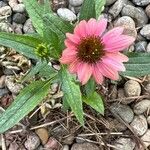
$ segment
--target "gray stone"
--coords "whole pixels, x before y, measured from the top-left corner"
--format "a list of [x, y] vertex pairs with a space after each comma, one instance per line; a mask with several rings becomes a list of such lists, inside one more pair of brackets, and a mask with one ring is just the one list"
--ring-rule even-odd
[[141, 88], [140, 84], [136, 81], [132, 80], [130, 80], [126, 82], [124, 86], [125, 95], [128, 97], [140, 96], [141, 92]]
[[145, 134], [141, 137], [141, 139], [146, 147], [146, 149], [149, 145], [150, 147], [150, 129], [148, 129]]
[[129, 16], [134, 19], [135, 19], [136, 23], [137, 21], [137, 26], [142, 26], [146, 24], [147, 24], [148, 20], [148, 18], [143, 9], [141, 8], [136, 7], [129, 5], [125, 5], [122, 10], [122, 15], [125, 16]]
[[145, 41], [140, 41], [136, 43], [135, 46], [135, 51], [138, 52], [146, 52], [147, 42]]
[[4, 88], [3, 88], [1, 89], [0, 90], [0, 98], [3, 97], [3, 96], [8, 94], [9, 93], [8, 89]]
[[146, 39], [150, 39], [150, 24], [145, 25], [140, 31], [140, 34], [146, 38]]
[[120, 17], [115, 23], [115, 27], [120, 26], [124, 27], [124, 34], [135, 37], [136, 39], [137, 35], [137, 32], [135, 27], [135, 23], [133, 19], [131, 17], [127, 16], [122, 16], [124, 17]]
[[25, 12], [25, 5], [23, 4], [18, 4], [13, 7], [13, 11], [17, 13], [21, 13]]
[[143, 134], [147, 131], [148, 127], [147, 121], [145, 117], [143, 116], [145, 115], [138, 115], [140, 116], [135, 116], [133, 120], [130, 125], [131, 125], [131, 126], [134, 130], [137, 135], [140, 136], [145, 135]]
[[100, 150], [100, 148], [94, 144], [86, 142], [85, 143], [79, 144], [77, 143], [73, 144], [71, 150]]
[[75, 21], [76, 19], [76, 15], [70, 10], [66, 8], [60, 8], [57, 10], [57, 14], [63, 19], [67, 21]]
[[1, 7], [0, 10], [0, 16], [10, 16], [12, 13], [11, 7], [9, 6], [3, 6], [5, 7]]
[[115, 147], [119, 150], [133, 150], [134, 149], [136, 144], [135, 143], [132, 139], [128, 138], [124, 138], [122, 137], [118, 139], [117, 139], [114, 144]]
[[26, 20], [26, 15], [21, 13], [17, 13], [13, 15], [13, 21], [16, 23], [20, 24], [24, 24]]
[[135, 104], [133, 109], [135, 114], [137, 114], [138, 115], [143, 113], [149, 109], [150, 109], [150, 100], [143, 100]]
[[133, 3], [139, 6], [145, 6], [149, 4], [150, 4], [150, 0], [132, 0]]
[[4, 88], [5, 84], [5, 80], [6, 76], [4, 75], [0, 77], [0, 88]]
[[81, 6], [74, 7], [70, 5], [69, 4], [69, 8], [73, 13], [78, 14], [80, 12], [81, 8]]
[[106, 0], [106, 5], [108, 6], [114, 3], [116, 0]]
[[146, 49], [149, 54], [150, 52], [150, 43], [148, 44]]
[[52, 2], [52, 8], [54, 12], [55, 10], [55, 12], [60, 8], [66, 8], [68, 4], [68, 0], [51, 0]]
[[145, 11], [148, 17], [150, 18], [150, 4], [146, 7]]
[[150, 116], [148, 116], [147, 119], [148, 124], [150, 125]]
[[68, 145], [64, 145], [62, 149], [63, 150], [69, 150], [69, 146]]
[[69, 0], [70, 5], [74, 6], [74, 7], [82, 5], [83, 1], [84, 0]]
[[123, 0], [117, 0], [109, 10], [109, 13], [114, 17], [112, 18], [116, 18], [118, 16], [122, 9], [124, 4]]
[[150, 83], [147, 83], [145, 87], [146, 93], [148, 93], [150, 96]]
[[9, 23], [1, 22], [0, 25], [0, 31], [5, 32], [13, 32], [13, 31]]
[[8, 5], [4, 2], [2, 1], [1, 1], [0, 2], [0, 8], [6, 6]]
[[18, 24], [14, 22], [13, 23], [13, 29], [15, 33], [22, 34], [23, 25], [22, 24]]
[[34, 27], [33, 27], [31, 19], [30, 19], [26, 20], [26, 21], [23, 27], [24, 34], [25, 33], [34, 33], [35, 31]]
[[[118, 115], [120, 117], [126, 122], [129, 123], [133, 120], [134, 114], [132, 110], [129, 106], [117, 103], [113, 103], [110, 107], [110, 110], [113, 115], [116, 116], [116, 120]], [[120, 121], [119, 119], [118, 121]]]
[[8, 4], [9, 4], [11, 8], [12, 8], [19, 3], [18, 2], [17, 0], [9, 0]]
[[38, 136], [34, 133], [33, 133], [27, 137], [27, 139], [24, 144], [27, 149], [29, 150], [33, 150], [37, 149], [40, 144], [40, 140]]

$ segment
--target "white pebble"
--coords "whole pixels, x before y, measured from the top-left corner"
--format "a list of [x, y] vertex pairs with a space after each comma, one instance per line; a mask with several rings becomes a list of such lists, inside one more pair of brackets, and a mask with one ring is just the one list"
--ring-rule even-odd
[[84, 0], [69, 0], [70, 5], [74, 6], [74, 7], [82, 5], [83, 1]]

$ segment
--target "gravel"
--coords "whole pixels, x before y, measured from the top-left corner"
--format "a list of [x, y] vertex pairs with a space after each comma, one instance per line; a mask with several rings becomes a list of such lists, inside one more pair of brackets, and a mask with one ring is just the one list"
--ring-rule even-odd
[[135, 51], [138, 52], [146, 52], [147, 42], [145, 41], [140, 41], [136, 43], [135, 46]]
[[85, 143], [79, 144], [77, 143], [73, 144], [71, 150], [100, 150], [99, 147], [94, 144], [86, 142]]
[[84, 0], [69, 0], [70, 5], [74, 6], [75, 7], [82, 5], [83, 1]]
[[139, 6], [145, 6], [149, 4], [150, 4], [150, 0], [132, 0], [133, 3]]
[[150, 38], [150, 24], [145, 25], [140, 31], [140, 34], [145, 37], [145, 38], [149, 40]]

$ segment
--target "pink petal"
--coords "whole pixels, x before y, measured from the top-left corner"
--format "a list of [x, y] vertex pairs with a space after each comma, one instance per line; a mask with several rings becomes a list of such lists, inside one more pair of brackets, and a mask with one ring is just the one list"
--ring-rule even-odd
[[72, 73], [76, 73], [79, 65], [80, 65], [80, 63], [76, 58], [69, 66], [69, 72]]
[[110, 41], [108, 40], [112, 40], [111, 39], [120, 35], [123, 33], [124, 29], [123, 27], [117, 27], [115, 28], [114, 28], [106, 33], [104, 35], [102, 38], [104, 43], [106, 43]]
[[76, 44], [78, 44], [80, 41], [80, 37], [74, 34], [66, 33], [67, 38], [72, 42]]
[[108, 57], [106, 57], [102, 59], [102, 62], [111, 68], [118, 71], [125, 71], [126, 70], [123, 64], [124, 63], [122, 63], [118, 61], [117, 63], [117, 60], [114, 60]]
[[92, 74], [93, 69], [91, 65], [86, 63], [81, 63], [80, 66], [79, 65], [77, 71], [78, 77], [79, 79], [82, 84], [83, 85], [87, 83], [87, 82], [90, 78]]
[[97, 29], [95, 34], [98, 36], [101, 36], [104, 32], [106, 30], [107, 24], [107, 19], [102, 19], [98, 22], [97, 27]]
[[96, 30], [97, 28], [97, 24], [96, 19], [93, 19], [93, 18], [89, 20], [87, 24], [87, 31], [88, 35], [95, 35]]
[[71, 49], [76, 49], [76, 44], [71, 41], [68, 39], [67, 38], [64, 42], [66, 47], [70, 48]]
[[104, 80], [102, 73], [100, 71], [98, 66], [96, 65], [98, 64], [96, 64], [93, 69], [93, 73], [92, 74], [95, 80], [98, 84], [102, 84], [103, 80]]
[[87, 33], [86, 28], [87, 30], [87, 22], [84, 20], [82, 21], [75, 27], [74, 32], [76, 34], [80, 37], [86, 37]]
[[104, 42], [105, 48], [106, 51], [113, 52], [117, 52], [125, 49], [131, 45], [135, 40], [136, 39], [130, 36], [125, 35], [121, 35], [119, 36], [118, 36], [114, 38], [113, 38], [110, 40], [106, 42]]
[[120, 52], [115, 52], [117, 53], [106, 53], [105, 56], [106, 56], [113, 59], [118, 61], [119, 62], [126, 62], [130, 59], [125, 55], [121, 54]]
[[100, 62], [98, 66], [99, 66], [99, 68], [101, 71], [103, 75], [104, 76], [113, 80], [115, 80], [119, 79], [119, 76], [117, 71], [115, 70], [114, 70], [107, 65], [101, 62]]

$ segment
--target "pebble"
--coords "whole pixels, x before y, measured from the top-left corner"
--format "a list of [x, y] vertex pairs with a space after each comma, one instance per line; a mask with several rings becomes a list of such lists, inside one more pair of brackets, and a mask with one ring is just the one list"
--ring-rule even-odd
[[68, 4], [68, 0], [52, 0], [52, 8], [54, 12], [55, 10], [55, 12], [60, 8], [66, 8]]
[[33, 150], [37, 149], [40, 144], [40, 140], [38, 136], [35, 134], [33, 133], [27, 137], [27, 139], [24, 144], [27, 149], [28, 150]]
[[35, 30], [32, 23], [31, 19], [27, 19], [23, 27], [24, 34], [25, 33], [35, 33]]
[[19, 145], [15, 142], [11, 142], [13, 143], [10, 143], [10, 145], [8, 149], [9, 150], [18, 150], [19, 149]]
[[0, 98], [3, 97], [3, 96], [8, 94], [9, 93], [8, 89], [4, 88], [1, 89], [0, 87]]
[[150, 18], [150, 4], [146, 7], [145, 11], [148, 17]]
[[114, 17], [112, 18], [116, 18], [118, 16], [122, 9], [124, 4], [123, 0], [117, 0], [109, 10], [108, 12]]
[[135, 104], [133, 109], [135, 114], [137, 114], [138, 115], [143, 113], [149, 109], [150, 109], [150, 100], [143, 100]]
[[135, 46], [135, 51], [138, 52], [146, 52], [147, 42], [145, 41], [140, 41], [136, 43]]
[[73, 144], [71, 148], [71, 150], [100, 150], [98, 146], [94, 144], [86, 142], [81, 144], [77, 143]]
[[18, 4], [13, 7], [13, 11], [16, 13], [21, 13], [25, 12], [25, 5], [23, 4]]
[[132, 80], [128, 80], [125, 84], [124, 87], [125, 95], [128, 97], [140, 96], [141, 92], [141, 88], [140, 84], [136, 81]]
[[70, 5], [74, 6], [75, 7], [82, 5], [83, 1], [84, 0], [69, 0]]
[[75, 138], [73, 135], [70, 135], [64, 139], [63, 142], [63, 143], [67, 145], [71, 145], [73, 142]]
[[21, 13], [15, 13], [13, 16], [13, 21], [16, 23], [20, 24], [24, 24], [26, 20], [26, 15]]
[[4, 75], [0, 77], [0, 88], [4, 88], [5, 84], [5, 82], [6, 76]]
[[0, 2], [0, 8], [6, 6], [8, 5], [4, 2], [2, 1], [1, 1]]
[[59, 149], [59, 144], [57, 140], [51, 137], [50, 137], [48, 141], [44, 146], [45, 149], [51, 149], [49, 150], [53, 149], [51, 150], [55, 149], [53, 150], [58, 149]]
[[[117, 116], [121, 117], [125, 122], [129, 123], [133, 120], [134, 114], [131, 108], [127, 105], [125, 105], [117, 103], [113, 103], [110, 107], [111, 114], [112, 113], [116, 118], [117, 120]], [[120, 121], [119, 119], [118, 121]]]
[[145, 115], [138, 115], [140, 116], [135, 116], [133, 120], [130, 125], [131, 125], [131, 126], [134, 130], [137, 135], [140, 136], [141, 136], [147, 131], [148, 127], [147, 121], [145, 117], [143, 116]]
[[66, 8], [59, 8], [57, 11], [57, 13], [60, 17], [61, 18], [67, 21], [75, 21], [76, 19], [76, 15], [70, 10]]
[[136, 144], [135, 145], [135, 141], [134, 143], [133, 140], [129, 138], [125, 138], [121, 137], [122, 138], [117, 139], [115, 142], [114, 146], [119, 150], [133, 150], [134, 149]]
[[132, 0], [133, 3], [139, 6], [145, 6], [149, 4], [150, 4], [150, 0]]
[[23, 32], [22, 33], [23, 25], [22, 24], [18, 24], [14, 22], [13, 22], [12, 26], [13, 24], [13, 30], [15, 33], [22, 34]]
[[150, 52], [150, 42], [147, 46], [146, 50], [149, 54]]
[[18, 2], [17, 0], [9, 0], [8, 4], [9, 4], [11, 8], [12, 8], [19, 3]]
[[13, 76], [7, 76], [5, 82], [6, 85], [9, 90], [14, 94], [18, 94], [23, 87], [23, 85], [18, 83], [14, 83]]
[[141, 137], [141, 139], [146, 147], [150, 146], [150, 129], [148, 129], [145, 134]]
[[128, 16], [134, 19], [135, 19], [136, 23], [137, 21], [137, 26], [142, 26], [146, 24], [147, 24], [148, 20], [148, 18], [143, 9], [139, 8], [129, 5], [125, 5], [122, 10], [122, 15], [124, 16]]
[[150, 116], [148, 116], [147, 119], [148, 124], [150, 125]]
[[106, 6], [108, 6], [114, 3], [116, 0], [106, 0]]
[[0, 10], [0, 16], [10, 16], [12, 13], [11, 7], [9, 6], [3, 6], [5, 7], [1, 7]]
[[69, 4], [69, 9], [74, 13], [78, 15], [79, 11], [80, 13], [81, 7], [81, 6], [74, 7], [70, 5]]
[[146, 39], [150, 40], [150, 24], [145, 25], [140, 31], [140, 34], [146, 38]]
[[121, 26], [124, 27], [124, 34], [135, 37], [136, 39], [137, 35], [137, 32], [135, 27], [135, 23], [133, 19], [131, 17], [127, 16], [122, 16], [124, 17], [120, 17], [115, 23], [115, 27]]
[[62, 149], [63, 150], [69, 150], [69, 146], [68, 145], [64, 145]]
[[35, 131], [37, 135], [38, 135], [40, 139], [42, 144], [45, 145], [47, 142], [49, 138], [49, 134], [47, 129], [45, 128], [40, 128]]

